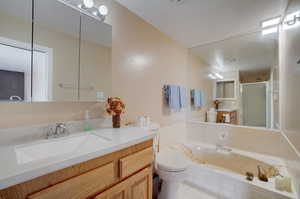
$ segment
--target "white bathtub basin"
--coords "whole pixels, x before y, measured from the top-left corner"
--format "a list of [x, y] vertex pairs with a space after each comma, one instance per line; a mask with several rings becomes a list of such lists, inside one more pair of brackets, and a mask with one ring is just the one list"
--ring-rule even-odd
[[[285, 191], [280, 191], [275, 189], [275, 176], [279, 174], [286, 176], [290, 176], [289, 175], [282, 161], [278, 158], [260, 154], [238, 150], [232, 148], [230, 152], [226, 151], [220, 151], [216, 149], [216, 146], [202, 143], [197, 143], [192, 142], [173, 146], [171, 149], [179, 153], [183, 153], [190, 163], [186, 182], [191, 182], [191, 183], [202, 189], [218, 195], [218, 198], [233, 199], [296, 199], [295, 192], [290, 193]], [[257, 174], [257, 167], [258, 165], [262, 167], [269, 178], [269, 182], [263, 182], [258, 179]], [[245, 176], [246, 172], [250, 172], [254, 174], [254, 178], [253, 181], [248, 181]]]
[[83, 151], [92, 151], [96, 148], [97, 149], [102, 146], [105, 147], [111, 142], [107, 139], [91, 134], [87, 134], [83, 135], [78, 135], [48, 140], [45, 140], [29, 144], [16, 146], [15, 149], [16, 156], [19, 164], [23, 164], [35, 161], [66, 154], [71, 153]]

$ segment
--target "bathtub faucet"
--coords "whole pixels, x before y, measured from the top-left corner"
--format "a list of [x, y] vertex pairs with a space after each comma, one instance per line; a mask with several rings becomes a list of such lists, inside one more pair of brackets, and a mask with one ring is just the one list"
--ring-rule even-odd
[[219, 151], [232, 152], [232, 149], [223, 145], [219, 144], [216, 144], [216, 150]]

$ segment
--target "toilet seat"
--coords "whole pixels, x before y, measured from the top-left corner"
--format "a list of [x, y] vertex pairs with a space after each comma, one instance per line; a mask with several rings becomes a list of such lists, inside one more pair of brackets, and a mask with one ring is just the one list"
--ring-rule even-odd
[[183, 155], [177, 152], [169, 151], [165, 151], [157, 154], [156, 161], [158, 170], [161, 170], [169, 172], [181, 172], [186, 170], [188, 166], [188, 162], [187, 161], [183, 156]]

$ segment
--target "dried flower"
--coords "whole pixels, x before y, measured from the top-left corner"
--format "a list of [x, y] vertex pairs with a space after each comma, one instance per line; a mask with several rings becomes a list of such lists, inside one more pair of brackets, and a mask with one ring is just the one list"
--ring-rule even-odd
[[222, 103], [220, 102], [222, 101], [216, 100], [212, 102], [216, 105], [218, 105]]
[[107, 113], [111, 115], [120, 115], [125, 112], [125, 105], [119, 97], [109, 97], [107, 100], [106, 109]]

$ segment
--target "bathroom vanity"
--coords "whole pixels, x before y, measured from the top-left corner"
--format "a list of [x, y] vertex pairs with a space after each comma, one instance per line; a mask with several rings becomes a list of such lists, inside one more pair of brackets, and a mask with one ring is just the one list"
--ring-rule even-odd
[[[217, 110], [217, 123], [224, 123], [233, 124], [237, 124], [237, 110], [225, 109], [219, 109], [221, 110]], [[228, 122], [226, 122], [226, 120], [224, 116], [225, 115], [229, 115], [230, 118]]]
[[[79, 139], [87, 133], [80, 133], [77, 135], [71, 135], [67, 137], [35, 142], [24, 145], [7, 147], [0, 150], [2, 169], [0, 173], [0, 199], [23, 199], [27, 198], [31, 199], [86, 198], [109, 199], [115, 198], [122, 199], [148, 199], [152, 198], [152, 180], [153, 144], [154, 133], [138, 128], [126, 128], [122, 129], [105, 129], [94, 131], [88, 133], [93, 138], [92, 140], [86, 139], [80, 141], [80, 145], [73, 150], [61, 155], [53, 156], [41, 159], [28, 159], [20, 161], [20, 152], [16, 151], [23, 147], [31, 147], [39, 146], [40, 150], [42, 145], [48, 144], [54, 141], [59, 149], [59, 144], [63, 139], [63, 144], [68, 148], [68, 142], [75, 142], [73, 141], [64, 141]], [[97, 148], [93, 143], [97, 138], [93, 136], [97, 136], [102, 139], [108, 141]], [[6, 152], [10, 156], [8, 161], [2, 161], [6, 158], [1, 155]], [[27, 156], [31, 153], [26, 149]], [[95, 148], [91, 150], [91, 146]]]

